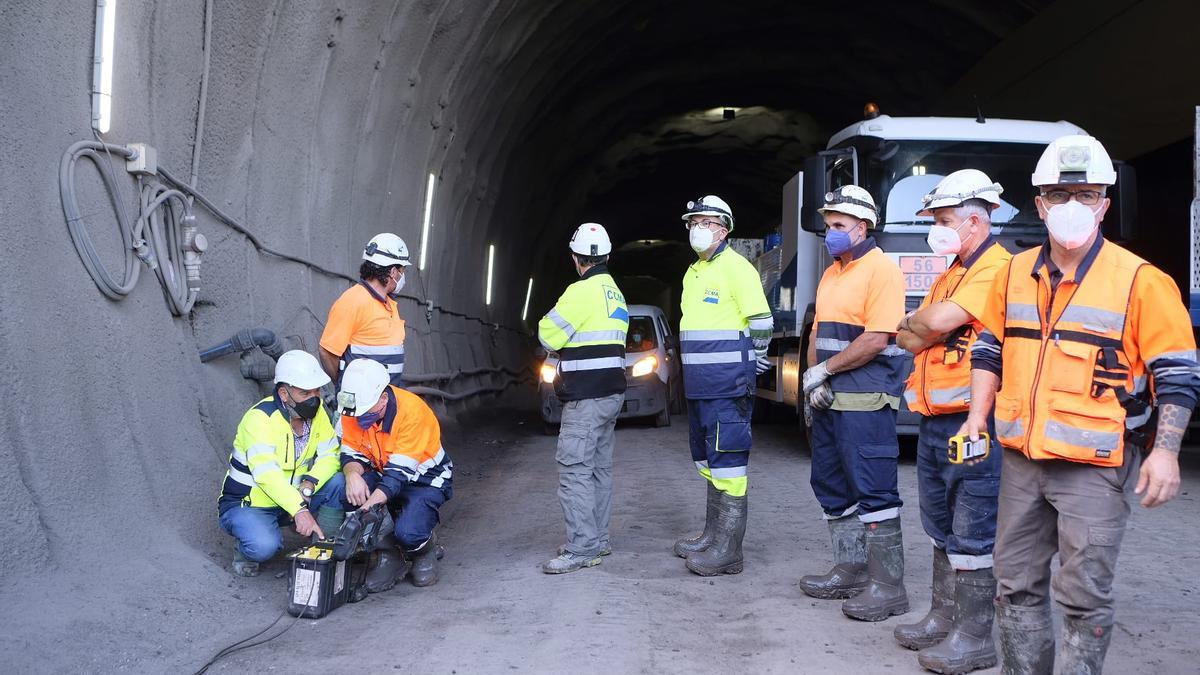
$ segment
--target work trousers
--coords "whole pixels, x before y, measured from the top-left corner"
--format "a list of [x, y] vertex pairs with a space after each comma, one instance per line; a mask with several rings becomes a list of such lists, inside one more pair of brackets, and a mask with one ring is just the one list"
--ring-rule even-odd
[[611, 514], [612, 472], [616, 419], [621, 410], [624, 394], [620, 393], [600, 398], [576, 400], [564, 403], [556, 455], [559, 473], [558, 495], [566, 523], [567, 537], [566, 552], [578, 555], [594, 555], [609, 544], [608, 528]]
[[[1130, 508], [1126, 497], [1136, 486], [1141, 459], [1140, 450], [1126, 444], [1121, 467], [1103, 467], [1061, 460], [1031, 461], [1020, 452], [1004, 449], [1000, 489], [998, 525], [994, 561], [998, 600], [1012, 605], [1039, 606], [1049, 602], [1048, 593], [1052, 584], [1054, 597], [1065, 617], [1101, 626], [1113, 625], [1113, 582], [1118, 554]], [[1056, 552], [1059, 556], [1060, 568], [1051, 580], [1050, 560]]]
[[747, 470], [752, 441], [751, 428], [752, 396], [734, 398], [708, 399], [688, 399], [687, 404], [689, 423], [689, 443], [692, 458], [699, 473], [718, 489], [733, 496], [745, 496], [747, 488]]
[[827, 519], [836, 519], [855, 513], [863, 523], [883, 521], [898, 517], [902, 503], [898, 491], [898, 440], [896, 432], [896, 411], [889, 406], [872, 411], [813, 410], [811, 435], [812, 455], [810, 485]]
[[[414, 551], [427, 541], [440, 521], [439, 508], [453, 496], [452, 480], [447, 480], [441, 488], [408, 482], [386, 503], [394, 521], [394, 536], [406, 551]], [[371, 492], [376, 488], [381, 478], [380, 472], [365, 469], [362, 476]], [[348, 512], [358, 508], [343, 500], [344, 509]]]
[[993, 439], [988, 457], [975, 464], [952, 464], [948, 457], [949, 438], [957, 434], [967, 416], [967, 412], [921, 417], [917, 453], [917, 468], [921, 518], [924, 529], [936, 547], [945, 551], [953, 568], [959, 570], [992, 568], [1002, 453], [989, 422], [989, 430]]
[[[275, 556], [283, 545], [281, 527], [292, 523], [292, 518], [282, 507], [261, 507], [238, 505], [226, 509], [219, 517], [220, 526], [238, 541], [239, 552], [249, 561], [264, 562]], [[337, 506], [342, 503], [344, 492], [344, 476], [338, 472], [323, 484], [309, 501], [308, 509], [315, 518], [319, 508], [323, 505]], [[326, 536], [334, 535], [327, 532]]]

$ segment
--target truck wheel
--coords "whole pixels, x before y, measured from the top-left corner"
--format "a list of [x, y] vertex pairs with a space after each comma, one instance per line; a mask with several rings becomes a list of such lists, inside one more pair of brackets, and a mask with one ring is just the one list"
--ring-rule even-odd
[[669, 408], [665, 408], [653, 417], [653, 425], [656, 427], [666, 427], [671, 425], [671, 414]]
[[680, 385], [676, 384], [671, 390], [671, 394], [669, 398], [668, 405], [671, 414], [678, 415], [685, 413], [685, 404], [684, 399]]

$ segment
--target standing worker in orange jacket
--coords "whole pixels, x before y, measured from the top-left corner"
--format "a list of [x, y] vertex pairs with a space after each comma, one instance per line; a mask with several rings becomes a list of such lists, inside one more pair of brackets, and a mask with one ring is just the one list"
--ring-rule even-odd
[[[985, 329], [973, 347], [970, 413], [962, 430], [974, 437], [987, 429], [988, 414], [995, 406], [995, 432], [1004, 450], [994, 562], [1003, 670], [1007, 673], [1101, 673], [1113, 626], [1113, 581], [1117, 556], [1130, 510], [1126, 493], [1141, 494], [1144, 507], [1155, 507], [1174, 499], [1179, 489], [1178, 452], [1200, 389], [1200, 380], [1189, 318], [1173, 280], [1152, 265], [1103, 238], [1098, 227], [1109, 207], [1106, 190], [1117, 178], [1106, 149], [1093, 137], [1072, 134], [1055, 140], [1043, 152], [1032, 177], [1038, 211], [1050, 231], [1047, 245], [1018, 254], [997, 273], [987, 308], [979, 318]], [[1055, 654], [1049, 598], [1050, 587], [1063, 614], [1063, 638]], [[1051, 579], [1050, 561], [1057, 552], [1061, 567]]]
[[1001, 205], [1002, 187], [978, 169], [963, 169], [947, 175], [924, 199], [924, 208], [916, 214], [934, 217], [927, 239], [934, 254], [956, 256], [951, 266], [940, 275], [918, 309], [900, 323], [897, 344], [914, 354], [914, 369], [908, 379], [905, 396], [909, 409], [921, 415], [917, 459], [921, 520], [933, 546], [933, 592], [930, 611], [916, 623], [897, 625], [893, 635], [902, 646], [919, 650], [919, 664], [940, 673], [963, 673], [992, 666], [997, 662], [992, 630], [995, 583], [992, 570], [1001, 457], [996, 445], [983, 461], [967, 464], [950, 463], [948, 453], [949, 438], [957, 434], [967, 416], [970, 390], [970, 349], [982, 327], [976, 317], [982, 315], [997, 271], [1012, 257], [991, 234], [990, 212]]
[[343, 414], [341, 460], [345, 483], [344, 506], [347, 512], [355, 509], [366, 510], [377, 504], [387, 504], [394, 521], [394, 530], [383, 538], [368, 570], [366, 584], [368, 592], [387, 591], [403, 575], [405, 562], [396, 552], [397, 542], [412, 563], [411, 581], [415, 587], [430, 586], [438, 581], [437, 562], [444, 554], [436, 533], [440, 507], [452, 497], [452, 461], [441, 445], [440, 425], [432, 410], [418, 396], [389, 383], [388, 373], [382, 365], [369, 359], [357, 359], [346, 368], [337, 403]]
[[364, 250], [359, 273], [361, 281], [345, 291], [332, 306], [320, 341], [319, 355], [322, 367], [334, 382], [340, 382], [340, 374], [354, 359], [367, 358], [386, 366], [392, 384], [403, 387], [405, 325], [395, 301], [405, 282], [405, 268], [411, 265], [407, 246], [399, 236], [391, 233], [381, 233], [372, 238]]

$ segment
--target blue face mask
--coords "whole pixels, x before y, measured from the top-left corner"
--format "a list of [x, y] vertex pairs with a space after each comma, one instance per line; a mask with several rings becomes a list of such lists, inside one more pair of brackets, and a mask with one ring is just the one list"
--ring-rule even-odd
[[830, 255], [834, 257], [840, 256], [850, 249], [853, 245], [850, 235], [844, 231], [834, 230], [829, 230], [826, 234], [825, 241], [825, 245]]
[[355, 418], [359, 426], [364, 430], [370, 428], [372, 425], [383, 417], [384, 410], [374, 413], [368, 412]]

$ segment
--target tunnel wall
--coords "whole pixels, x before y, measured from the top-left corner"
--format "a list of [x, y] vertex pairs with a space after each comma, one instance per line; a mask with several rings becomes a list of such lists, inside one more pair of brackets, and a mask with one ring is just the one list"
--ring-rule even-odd
[[[227, 543], [216, 525], [215, 501], [230, 440], [240, 415], [264, 392], [240, 375], [236, 356], [201, 365], [196, 352], [247, 326], [272, 328], [292, 346], [314, 351], [326, 313], [347, 282], [258, 252], [243, 238], [198, 208], [199, 225], [212, 245], [203, 262], [201, 299], [190, 318], [172, 318], [152, 275], [144, 271], [135, 290], [120, 303], [103, 298], [86, 273], [69, 239], [58, 194], [58, 160], [70, 143], [89, 138], [94, 6], [89, 3], [47, 3], [30, 0], [0, 5], [0, 136], [10, 158], [0, 165], [0, 215], [5, 223], [0, 259], [0, 345], [9, 400], [0, 463], [13, 468], [14, 481], [0, 495], [5, 534], [23, 545], [0, 549], [5, 585], [24, 574], [74, 570], [86, 557], [112, 560], [128, 551], [122, 538], [134, 522], [148, 556], [176, 569], [227, 563]], [[526, 265], [513, 246], [499, 246], [495, 302], [483, 307], [485, 248], [504, 228], [487, 217], [501, 123], [489, 103], [522, 31], [543, 12], [468, 1], [299, 3], [215, 1], [213, 44], [198, 189], [273, 247], [353, 276], [364, 241], [378, 231], [396, 231], [418, 255], [427, 174], [439, 175], [427, 270], [410, 269], [406, 292], [483, 322], [434, 311], [426, 322], [424, 307], [405, 300], [400, 309], [409, 322], [407, 369], [412, 373], [496, 365], [521, 366], [528, 338], [501, 326], [518, 327], [525, 272], [513, 291], [510, 272]], [[157, 147], [160, 164], [183, 179], [189, 174], [202, 69], [203, 1], [119, 3], [112, 130], [104, 138], [112, 143], [145, 142]], [[79, 172], [80, 200], [93, 239], [112, 272], [120, 272], [121, 254], [114, 220], [94, 169], [84, 161]], [[116, 162], [124, 200], [132, 211], [136, 188]], [[462, 389], [502, 382], [488, 376], [459, 380], [446, 388]]]

